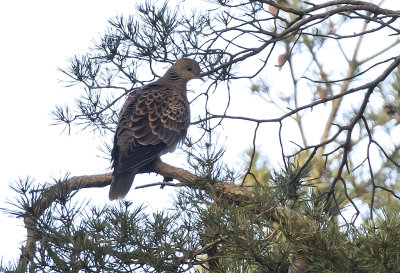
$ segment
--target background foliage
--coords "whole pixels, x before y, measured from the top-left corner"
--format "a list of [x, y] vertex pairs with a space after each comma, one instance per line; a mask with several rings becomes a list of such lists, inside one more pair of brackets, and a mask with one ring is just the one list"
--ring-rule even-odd
[[[23, 219], [29, 234], [18, 264], [7, 266], [18, 271], [129, 272], [311, 272], [395, 272], [399, 266], [399, 205], [398, 184], [399, 174], [400, 70], [398, 12], [384, 2], [348, 1], [263, 1], [211, 1], [203, 8], [191, 9], [190, 2], [181, 4], [176, 8], [170, 3], [159, 5], [149, 2], [137, 5], [137, 12], [128, 18], [118, 17], [110, 20], [110, 28], [87, 54], [73, 57], [68, 68], [61, 69], [71, 85], [79, 84], [83, 91], [74, 105], [57, 106], [53, 112], [55, 123], [64, 125], [68, 132], [76, 127], [96, 132], [107, 143], [113, 132], [123, 98], [135, 88], [152, 81], [164, 73], [159, 64], [169, 65], [182, 56], [188, 56], [199, 60], [207, 82], [191, 95], [192, 127], [184, 147], [190, 172], [174, 176], [179, 182], [167, 184], [178, 188], [172, 208], [152, 213], [141, 206], [127, 201], [101, 208], [87, 206], [74, 199], [74, 193], [82, 187], [100, 187], [110, 184], [110, 174], [62, 179], [53, 185], [36, 185], [28, 179], [13, 187], [21, 195], [7, 211]], [[221, 136], [231, 138], [243, 134], [250, 148], [241, 168], [235, 170], [229, 160], [229, 145], [221, 146]], [[361, 211], [368, 206], [369, 212], [362, 225], [355, 225]], [[103, 148], [107, 154], [110, 147], [105, 144]]]

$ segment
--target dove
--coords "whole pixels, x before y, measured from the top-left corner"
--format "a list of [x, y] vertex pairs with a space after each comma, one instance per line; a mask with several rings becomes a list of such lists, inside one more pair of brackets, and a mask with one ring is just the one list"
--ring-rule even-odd
[[130, 93], [121, 110], [114, 138], [114, 145], [111, 153], [112, 161], [113, 175], [109, 193], [109, 200], [123, 199], [131, 188], [134, 178], [139, 169], [143, 168], [157, 160], [163, 154], [174, 151], [179, 143], [185, 139], [190, 122], [190, 108], [187, 96], [187, 82], [192, 79], [200, 78], [200, 66], [194, 59], [182, 58], [174, 63], [161, 78]]

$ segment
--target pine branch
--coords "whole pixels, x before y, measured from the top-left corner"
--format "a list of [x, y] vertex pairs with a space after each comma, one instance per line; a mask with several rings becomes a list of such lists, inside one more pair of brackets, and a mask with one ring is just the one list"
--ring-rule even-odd
[[[111, 184], [112, 177], [112, 173], [103, 173], [105, 174], [89, 175], [72, 177], [66, 180], [53, 185], [42, 190], [41, 197], [32, 205], [34, 213], [27, 213], [24, 217], [24, 221], [27, 232], [27, 240], [23, 247], [16, 272], [25, 272], [29, 263], [33, 263], [36, 241], [40, 238], [36, 231], [36, 227], [38, 220], [53, 203], [58, 199], [67, 196], [73, 192], [85, 188], [94, 188], [105, 187]], [[223, 197], [225, 200], [238, 206], [245, 206], [253, 204], [255, 201], [253, 194], [244, 188], [231, 183], [225, 182], [210, 183], [204, 182], [202, 178], [195, 175], [183, 169], [175, 167], [158, 160], [153, 165], [139, 171], [139, 173], [143, 173], [154, 172], [166, 177], [175, 179], [181, 182], [182, 186], [203, 190], [210, 193], [217, 198]], [[262, 213], [267, 215], [272, 221], [285, 225], [285, 224], [296, 225], [300, 231], [301, 227], [311, 228], [311, 221], [309, 221], [302, 215], [288, 208], [281, 205], [276, 205], [270, 208], [257, 208], [255, 205], [255, 209], [262, 209]], [[304, 257], [297, 257], [294, 261], [304, 260]], [[302, 271], [292, 271], [296, 273]], [[293, 253], [297, 252], [294, 249]]]

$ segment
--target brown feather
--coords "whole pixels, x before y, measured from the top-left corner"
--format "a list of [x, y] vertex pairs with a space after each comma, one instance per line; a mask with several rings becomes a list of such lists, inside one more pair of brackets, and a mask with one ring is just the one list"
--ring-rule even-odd
[[174, 150], [178, 143], [185, 139], [190, 120], [190, 112], [189, 103], [186, 96], [186, 83], [191, 79], [199, 77], [200, 73], [200, 69], [198, 65], [194, 60], [188, 59], [180, 59], [166, 73], [164, 76], [154, 83], [148, 85], [136, 90], [129, 95], [121, 111], [119, 120], [114, 139], [114, 146], [112, 152], [112, 158], [114, 171], [109, 195], [111, 200], [125, 197], [130, 188], [135, 175], [139, 169], [151, 163], [165, 153]]

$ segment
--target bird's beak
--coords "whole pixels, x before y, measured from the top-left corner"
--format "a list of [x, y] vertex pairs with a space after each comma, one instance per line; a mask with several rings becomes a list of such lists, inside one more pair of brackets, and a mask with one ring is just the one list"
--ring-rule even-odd
[[203, 74], [201, 74], [203, 73], [199, 74], [199, 76], [195, 78], [201, 80], [203, 82], [207, 81], [203, 78]]

